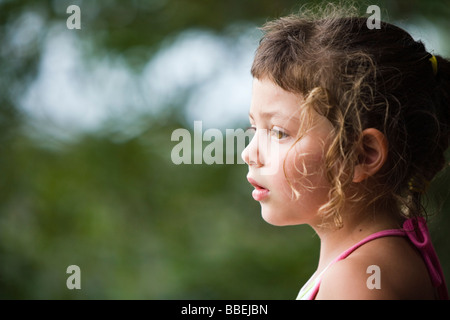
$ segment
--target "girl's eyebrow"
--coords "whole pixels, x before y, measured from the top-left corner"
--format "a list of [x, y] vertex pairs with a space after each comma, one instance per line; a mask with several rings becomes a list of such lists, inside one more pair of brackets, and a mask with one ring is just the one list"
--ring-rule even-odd
[[[267, 118], [265, 119], [276, 118], [281, 118], [285, 116], [284, 114], [278, 111], [267, 111], [265, 112], [261, 112], [260, 115], [261, 118]], [[251, 112], [249, 112], [249, 118], [253, 120], [254, 118]]]

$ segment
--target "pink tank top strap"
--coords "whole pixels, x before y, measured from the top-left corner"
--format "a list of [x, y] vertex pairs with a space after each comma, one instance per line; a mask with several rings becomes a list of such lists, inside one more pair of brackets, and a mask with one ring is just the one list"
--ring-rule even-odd
[[407, 234], [401, 229], [388, 229], [390, 230], [385, 230], [377, 232], [365, 238], [354, 245], [345, 251], [335, 259], [332, 263], [339, 261], [344, 259], [358, 248], [366, 243], [376, 239], [388, 236], [404, 236]]
[[[388, 229], [390, 230], [385, 230], [377, 232], [365, 238], [349, 248], [332, 261], [329, 265], [330, 266], [336, 262], [344, 259], [347, 257], [358, 248], [366, 243], [379, 238], [389, 236], [406, 236], [406, 232], [401, 229]], [[321, 282], [321, 279], [319, 279], [312, 290], [310, 297], [311, 300], [314, 300], [319, 290]]]
[[[430, 235], [424, 218], [420, 217], [418, 218], [412, 218], [405, 221], [402, 229], [390, 229], [377, 232], [363, 239], [345, 251], [330, 263], [330, 265], [347, 257], [358, 248], [366, 243], [376, 239], [388, 236], [407, 236], [411, 242], [420, 252], [428, 270], [433, 286], [436, 287], [440, 299], [448, 300], [449, 298], [445, 280], [439, 260], [432, 244]], [[310, 299], [314, 299], [320, 287], [320, 278], [314, 287], [310, 296]]]
[[447, 300], [449, 299], [448, 292], [443, 272], [437, 255], [432, 243], [431, 239], [425, 219], [422, 217], [409, 219], [404, 222], [403, 229], [411, 242], [420, 252], [428, 270], [433, 286], [437, 288], [439, 299]]

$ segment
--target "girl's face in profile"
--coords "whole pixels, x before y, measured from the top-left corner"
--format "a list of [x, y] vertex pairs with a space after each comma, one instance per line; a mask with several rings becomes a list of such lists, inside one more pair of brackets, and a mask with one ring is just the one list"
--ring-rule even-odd
[[252, 194], [255, 200], [260, 201], [262, 217], [269, 223], [276, 225], [294, 225], [307, 223], [311, 225], [316, 225], [324, 222], [317, 214], [319, 208], [328, 201], [328, 194], [330, 187], [324, 173], [324, 154], [328, 147], [329, 136], [332, 130], [332, 125], [326, 118], [314, 112], [313, 116], [313, 125], [298, 141], [298, 134], [300, 127], [299, 113], [302, 102], [302, 97], [284, 90], [268, 79], [259, 80], [255, 78], [253, 82], [252, 99], [249, 116], [251, 125], [255, 131], [255, 135], [243, 152], [242, 157], [249, 167], [248, 180], [255, 188]]

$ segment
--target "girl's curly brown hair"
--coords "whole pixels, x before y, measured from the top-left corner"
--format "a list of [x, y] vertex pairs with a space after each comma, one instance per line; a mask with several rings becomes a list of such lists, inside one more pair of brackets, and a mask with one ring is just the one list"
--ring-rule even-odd
[[[329, 201], [319, 209], [327, 222], [331, 218], [337, 227], [342, 227], [341, 208], [349, 201], [362, 201], [376, 209], [392, 209], [406, 217], [425, 215], [421, 200], [426, 185], [446, 164], [444, 153], [449, 144], [450, 110], [450, 61], [436, 55], [438, 69], [435, 75], [430, 60], [432, 56], [421, 41], [416, 41], [403, 29], [382, 21], [380, 29], [368, 29], [367, 18], [359, 16], [353, 10], [341, 9], [330, 4], [319, 14], [312, 14], [313, 10], [303, 10], [301, 14], [290, 15], [267, 23], [262, 27], [264, 34], [257, 49], [251, 72], [256, 79], [268, 78], [286, 91], [302, 95], [301, 119], [307, 128], [308, 112], [312, 109], [324, 116], [333, 124], [334, 130], [330, 148], [325, 151], [325, 170], [332, 187], [329, 196]], [[384, 134], [388, 142], [388, 160], [377, 174], [364, 181], [366, 191], [363, 196], [351, 197], [347, 191], [351, 187], [354, 168], [363, 153], [362, 133], [365, 128], [376, 128]]]

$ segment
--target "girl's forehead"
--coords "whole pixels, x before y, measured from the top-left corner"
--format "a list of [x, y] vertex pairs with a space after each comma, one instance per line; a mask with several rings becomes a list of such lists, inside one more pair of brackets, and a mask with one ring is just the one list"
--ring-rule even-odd
[[299, 112], [303, 100], [302, 100], [301, 96], [284, 90], [268, 79], [254, 79], [253, 84], [252, 98], [250, 110], [250, 118], [290, 118]]
[[301, 95], [290, 92], [285, 90], [266, 77], [261, 79], [255, 78], [253, 79], [253, 83], [252, 87], [254, 95], [263, 96], [267, 99], [271, 100], [286, 99], [292, 99], [296, 100], [301, 99]]

